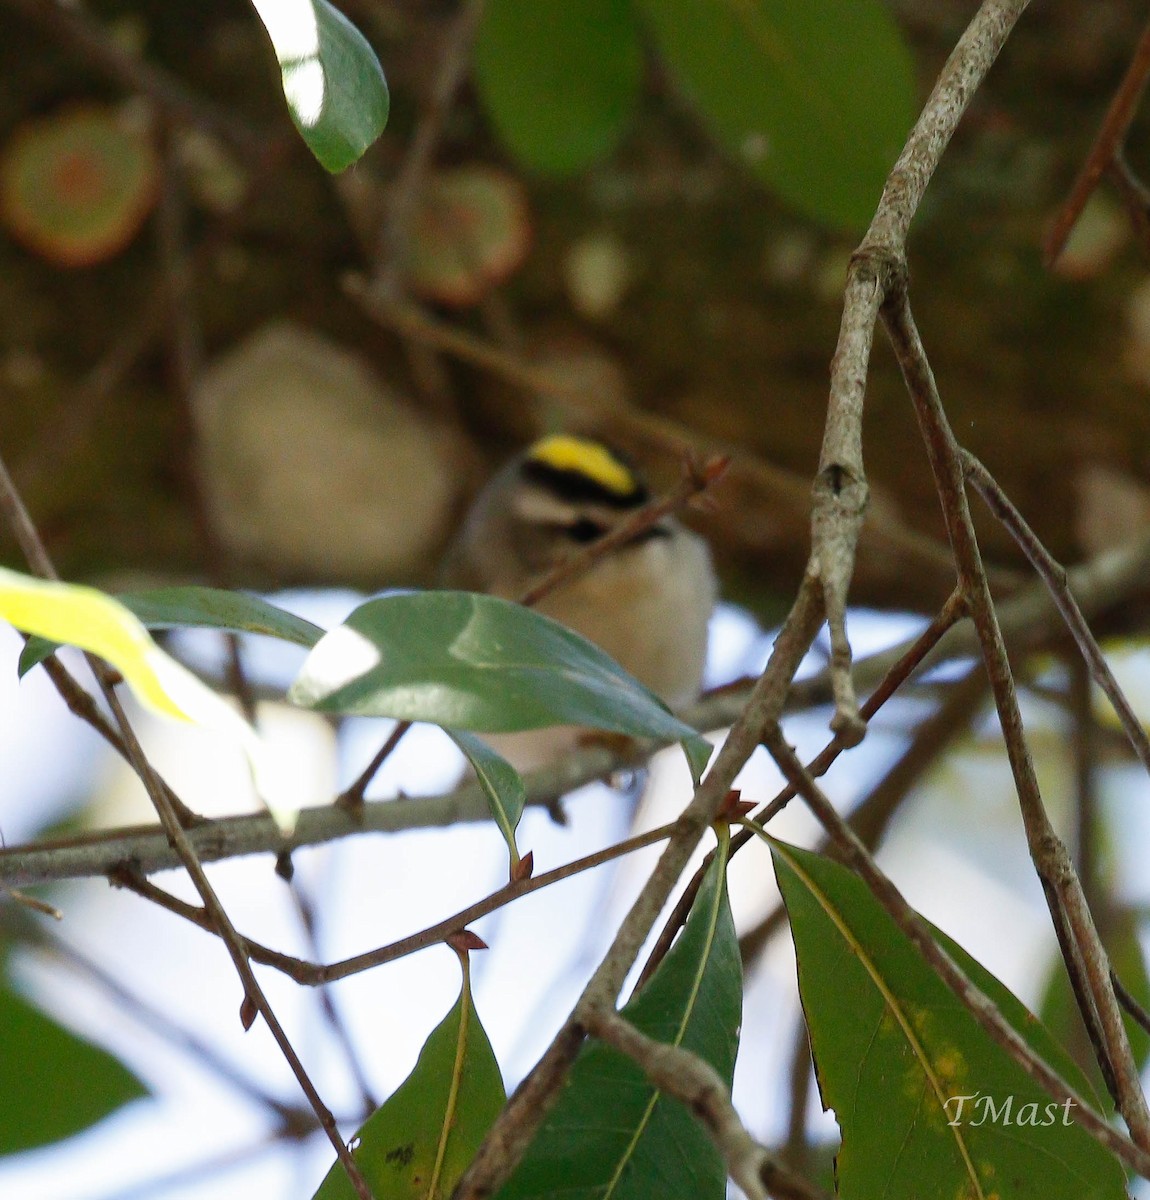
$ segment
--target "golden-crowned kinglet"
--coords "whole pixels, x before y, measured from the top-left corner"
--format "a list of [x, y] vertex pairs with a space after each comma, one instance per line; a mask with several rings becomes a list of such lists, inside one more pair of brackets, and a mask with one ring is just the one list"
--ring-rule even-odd
[[[517, 599], [558, 563], [614, 527], [650, 498], [646, 487], [629, 466], [603, 444], [583, 437], [556, 435], [539, 440], [501, 469], [478, 495], [446, 557], [442, 576], [446, 585]], [[688, 702], [699, 693], [706, 651], [708, 622], [716, 599], [716, 584], [707, 544], [672, 517], [665, 517], [541, 600], [536, 608], [590, 639], [672, 706]], [[494, 739], [500, 750], [522, 771], [549, 761], [575, 743], [575, 730], [544, 737], [537, 733]]]

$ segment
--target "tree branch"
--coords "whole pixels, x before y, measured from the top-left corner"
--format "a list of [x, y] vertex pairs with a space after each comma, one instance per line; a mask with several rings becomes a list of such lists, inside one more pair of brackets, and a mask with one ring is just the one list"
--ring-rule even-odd
[[862, 877], [883, 907], [990, 1036], [1022, 1069], [1060, 1103], [1070, 1102], [1077, 1122], [1101, 1143], [1142, 1176], [1150, 1179], [1150, 1153], [1116, 1130], [1037, 1054], [1001, 1015], [996, 1005], [976, 986], [932, 937], [924, 921], [909, 905], [798, 760], [778, 727], [767, 732], [766, 739], [771, 755], [831, 837], [845, 861]]
[[612, 1008], [589, 1013], [586, 1030], [636, 1062], [654, 1086], [685, 1104], [708, 1132], [726, 1163], [729, 1176], [750, 1200], [766, 1200], [769, 1194], [784, 1200], [826, 1200], [821, 1192], [791, 1170], [752, 1138], [732, 1105], [728, 1088], [714, 1068], [699, 1056], [679, 1046], [663, 1043], [646, 1036]]
[[777, 639], [770, 660], [741, 715], [732, 728], [692, 800], [677, 823], [676, 830], [567, 1021], [541, 1059], [515, 1091], [455, 1190], [454, 1200], [472, 1200], [489, 1196], [506, 1181], [551, 1107], [582, 1042], [587, 1013], [613, 1006], [626, 976], [702, 836], [727, 799], [732, 782], [762, 738], [765, 729], [781, 714], [790, 682], [822, 622], [823, 612], [819, 590], [806, 580]]
[[838, 343], [832, 360], [828, 408], [818, 470], [813, 490], [812, 549], [808, 569], [823, 588], [832, 648], [831, 669], [835, 708], [830, 728], [853, 744], [861, 740], [866, 726], [858, 711], [850, 669], [851, 652], [846, 632], [847, 593], [854, 568], [855, 551], [867, 505], [868, 491], [862, 457], [862, 425], [865, 391], [874, 328], [883, 302], [905, 274], [905, 240], [926, 188], [970, 100], [993, 63], [1028, 0], [985, 0], [949, 57], [885, 185], [874, 219], [850, 263]]
[[1110, 966], [1068, 852], [1048, 821], [1026, 739], [1010, 664], [985, 575], [964, 488], [964, 460], [944, 413], [932, 372], [916, 328], [905, 289], [900, 289], [884, 306], [884, 321], [918, 417], [943, 509], [959, 575], [978, 634], [1016, 788], [1031, 857], [1044, 888], [1051, 917], [1073, 971], [1080, 961], [1092, 1001], [1083, 1011], [1084, 1020], [1098, 1029], [1104, 1045], [1103, 1073], [1115, 1083], [1121, 1112], [1137, 1145], [1150, 1151], [1150, 1115], [1110, 977]]

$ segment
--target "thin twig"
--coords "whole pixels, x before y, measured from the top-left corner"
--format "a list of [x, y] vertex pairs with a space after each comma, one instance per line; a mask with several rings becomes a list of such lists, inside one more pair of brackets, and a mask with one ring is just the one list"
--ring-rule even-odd
[[[242, 984], [245, 996], [240, 1015], [247, 1027], [257, 1014], [262, 1016], [331, 1143], [360, 1200], [373, 1200], [371, 1191], [340, 1134], [333, 1116], [322, 1100], [260, 986], [245, 953], [241, 939], [209, 881], [183, 824], [183, 814], [172, 799], [172, 794], [145, 755], [114, 688], [111, 672], [99, 659], [89, 656], [98, 684], [111, 711], [115, 727], [126, 748], [128, 761], [144, 786], [166, 834], [202, 900], [212, 925], [223, 941]], [[57, 579], [55, 569], [29, 516], [13, 486], [5, 463], [0, 455], [0, 504], [11, 519], [12, 526], [32, 568], [43, 577]]]
[[1110, 967], [1068, 852], [1048, 820], [1026, 738], [1009, 660], [982, 565], [981, 555], [965, 494], [964, 459], [947, 420], [912, 314], [905, 286], [890, 296], [883, 312], [885, 325], [916, 411], [939, 494], [962, 586], [978, 633], [1019, 802], [1031, 858], [1042, 883], [1054, 927], [1068, 953], [1069, 967], [1074, 970], [1079, 959], [1089, 986], [1090, 1004], [1082, 1013], [1089, 1026], [1097, 1013], [1097, 1026], [1105, 1048], [1103, 1072], [1116, 1084], [1120, 1110], [1137, 1145], [1150, 1151], [1150, 1115], [1119, 1008], [1110, 981]]
[[[358, 1091], [362, 1116], [366, 1119], [379, 1105], [363, 1068], [361, 1057], [357, 1052], [349, 1029], [340, 1011], [330, 988], [321, 985], [317, 990], [318, 1002], [329, 1031], [343, 1053], [353, 1082]], [[308, 951], [313, 960], [320, 958], [317, 909], [311, 897], [303, 888], [297, 874], [287, 881], [293, 904], [306, 938]]]
[[[1083, 897], [1095, 918], [1101, 936], [1104, 940], [1112, 910], [1103, 891], [1099, 886], [1096, 865], [1096, 826], [1098, 821], [1096, 724], [1093, 717], [1092, 681], [1084, 660], [1068, 648], [1066, 655], [1070, 681], [1068, 704], [1072, 727], [1070, 747], [1074, 763], [1075, 864], [1081, 881]], [[1117, 1084], [1109, 1070], [1104, 1036], [1078, 951], [1070, 931], [1064, 927], [1058, 929], [1060, 952], [1082, 1022], [1073, 1029], [1074, 1034], [1086, 1031], [1094, 1061], [1099, 1065], [1106, 1088], [1113, 1099], [1118, 1102]], [[1085, 1064], [1090, 1058], [1083, 1054], [1075, 1056]]]
[[579, 551], [568, 556], [519, 597], [519, 603], [531, 608], [559, 588], [579, 578], [603, 558], [635, 540], [665, 517], [680, 510], [696, 496], [716, 483], [726, 471], [730, 460], [722, 455], [699, 464], [690, 459], [684, 461], [681, 481], [671, 491], [645, 504], [627, 518]]
[[400, 720], [395, 724], [382, 745], [365, 768], [349, 787], [337, 797], [335, 803], [341, 808], [358, 816], [364, 810], [366, 789], [412, 727], [414, 722], [407, 720]]
[[[860, 710], [862, 718], [868, 722], [907, 681], [939, 643], [945, 635], [966, 613], [966, 600], [956, 591], [923, 631], [911, 643], [881, 680]], [[837, 734], [808, 766], [808, 770], [817, 778], [824, 774], [848, 746], [844, 738]], [[756, 820], [764, 824], [773, 819], [796, 793], [787, 786], [759, 813], [754, 814]]]
[[29, 919], [16, 919], [13, 914], [0, 911], [0, 922], [8, 932], [16, 935], [25, 943], [41, 948], [46, 956], [57, 960], [105, 993], [136, 1022], [214, 1073], [218, 1078], [256, 1104], [274, 1113], [284, 1127], [296, 1130], [317, 1128], [311, 1109], [296, 1109], [285, 1104], [243, 1073], [236, 1065], [223, 1058], [212, 1044], [177, 1023], [165, 1012], [131, 990], [120, 980], [49, 926]]
[[801, 1015], [795, 1024], [789, 1070], [787, 1130], [782, 1149], [783, 1158], [795, 1170], [806, 1172], [810, 1169], [811, 1145], [808, 1135], [807, 1112], [813, 1077], [813, 1065], [809, 1035], [805, 1019]]
[[1044, 264], [1048, 269], [1056, 262], [1085, 206], [1103, 176], [1119, 154], [1150, 76], [1150, 23], [1148, 23], [1139, 40], [1126, 73], [1113, 98], [1090, 150], [1065, 202], [1059, 211], [1045, 240], [1043, 250]]
[[[956, 592], [923, 632], [913, 639], [885, 674], [861, 710], [864, 719], [869, 720], [906, 680], [965, 610], [965, 605]], [[686, 920], [713, 856], [712, 851], [699, 866], [668, 917], [636, 983], [636, 990], [642, 987], [658, 967]], [[809, 765], [808, 770], [817, 777], [825, 773], [845, 747], [842, 739], [836, 734], [831, 741]], [[755, 815], [757, 820], [764, 824], [775, 816], [796, 794], [788, 784], [773, 800]], [[745, 829], [731, 838], [730, 854], [735, 854], [755, 836]]]
[[1078, 1124], [1142, 1176], [1150, 1178], [1150, 1153], [1116, 1130], [1045, 1061], [1003, 1017], [994, 1003], [974, 984], [935, 939], [924, 921], [907, 903], [812, 778], [805, 771], [778, 727], [766, 732], [766, 741], [773, 758], [835, 843], [841, 856], [864, 880], [877, 900], [989, 1035], [1025, 1072], [1061, 1104], [1068, 1101]]
[[1150, 1035], [1150, 1015], [1123, 983], [1115, 972], [1112, 976], [1112, 982], [1119, 1000], [1123, 1007], [1146, 1033]]
[[1135, 235], [1145, 253], [1150, 253], [1150, 191], [1130, 166], [1121, 147], [1118, 147], [1106, 172], [1125, 207]]
[[[988, 681], [980, 664], [976, 664], [965, 677], [952, 686], [939, 709], [917, 727], [905, 752], [893, 763], [865, 797], [852, 809], [847, 824], [871, 853], [879, 846], [893, 817], [925, 772], [938, 762], [945, 747], [969, 727], [971, 721], [982, 705], [988, 689]], [[780, 902], [740, 938], [740, 950], [745, 964], [751, 963], [785, 922], [785, 910]], [[834, 852], [830, 840], [825, 836], [816, 848], [821, 853]], [[732, 837], [732, 847], [751, 834], [744, 831]], [[782, 794], [789, 797], [795, 793], [789, 785]], [[815, 771], [809, 766], [807, 772], [817, 778]], [[766, 811], [774, 810], [774, 802]], [[820, 763], [821, 755], [813, 763]]]
[[[245, 952], [253, 961], [278, 969], [298, 983], [310, 986], [321, 986], [396, 960], [445, 941], [481, 918], [528, 894], [668, 838], [674, 830], [674, 824], [669, 824], [633, 837], [538, 875], [510, 881], [490, 895], [433, 925], [382, 947], [330, 964], [309, 962], [271, 949], [251, 939], [244, 939]], [[174, 896], [153, 884], [138, 872], [126, 867], [113, 875], [112, 883], [125, 888], [210, 933], [217, 933], [204, 909]]]
[[590, 1012], [586, 1022], [587, 1031], [633, 1060], [657, 1089], [684, 1103], [707, 1131], [726, 1163], [728, 1174], [749, 1200], [768, 1200], [769, 1195], [785, 1200], [825, 1200], [824, 1195], [753, 1139], [731, 1103], [729, 1089], [717, 1071], [705, 1060], [684, 1047], [660, 1042], [648, 1037], [610, 1007]]
[[991, 511], [1002, 523], [1023, 551], [1046, 587], [1090, 671], [1092, 677], [1113, 705], [1122, 728], [1141, 763], [1150, 773], [1150, 736], [1127, 700], [1088, 625], [1069, 585], [1068, 572], [1051, 555], [984, 465], [969, 452], [961, 451], [961, 460], [964, 473]]

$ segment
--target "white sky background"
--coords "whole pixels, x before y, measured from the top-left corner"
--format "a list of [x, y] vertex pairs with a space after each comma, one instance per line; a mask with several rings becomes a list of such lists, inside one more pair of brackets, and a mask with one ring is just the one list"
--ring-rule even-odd
[[[155, 1093], [90, 1132], [60, 1146], [0, 1161], [0, 1196], [31, 1200], [251, 1200], [309, 1200], [334, 1155], [322, 1136], [291, 1148], [267, 1145], [275, 1133], [262, 1109], [203, 1063], [150, 1031], [75, 971], [25, 955], [18, 978], [46, 1007], [129, 1062]], [[1052, 952], [1044, 903], [1026, 857], [1015, 804], [1002, 768], [968, 754], [926, 786], [889, 835], [881, 860], [908, 897], [1033, 1006]], [[569, 1009], [659, 851], [655, 848], [517, 901], [473, 926], [492, 948], [472, 956], [476, 1003], [510, 1087], [529, 1069]], [[58, 931], [139, 996], [212, 1046], [260, 1088], [294, 1105], [303, 1099], [261, 1021], [245, 1034], [238, 1019], [241, 988], [219, 940], [100, 880], [67, 885], [54, 898], [66, 915]], [[293, 855], [299, 881], [318, 906], [320, 957], [328, 961], [373, 948], [432, 923], [487, 894], [506, 879], [506, 848], [493, 825], [473, 825], [399, 835], [357, 837]], [[102, 825], [153, 820], [136, 782], [59, 703], [41, 670], [16, 683], [17, 637], [0, 629], [0, 830], [12, 845], [77, 805], [94, 786], [103, 799]], [[377, 1099], [385, 1097], [410, 1071], [424, 1039], [459, 995], [459, 968], [450, 949], [435, 947], [334, 985], [332, 993]], [[789, 937], [778, 937], [747, 988], [734, 1099], [750, 1128], [769, 1139], [780, 1135], [797, 1008]], [[310, 803], [323, 802], [350, 780], [386, 735], [388, 722], [350, 721], [338, 747], [318, 718], [294, 712], [286, 729], [273, 728]], [[313, 957], [272, 859], [264, 855], [208, 868], [239, 930], [289, 953]], [[568, 799], [566, 829], [534, 809], [523, 818], [518, 844], [534, 851], [537, 874], [627, 835], [633, 804], [598, 785]], [[276, 972], [257, 968], [268, 995], [325, 1100], [338, 1116], [355, 1116], [356, 1095], [342, 1050], [320, 1018], [317, 996]], [[205, 813], [235, 811], [233, 780], [243, 777], [243, 764], [213, 750], [196, 731], [142, 717], [145, 745], [179, 794]], [[460, 768], [455, 748], [437, 730], [417, 729], [406, 738], [369, 795], [432, 793], [450, 786]], [[862, 747], [845, 756], [826, 778], [827, 790], [846, 807], [867, 790], [904, 741], [895, 716], [880, 715]], [[1120, 876], [1142, 898], [1150, 887], [1140, 865], [1150, 834], [1146, 780], [1131, 770], [1108, 778], [1107, 802], [1142, 835], [1118, 847]], [[713, 624], [709, 682], [722, 682], [761, 665], [770, 643], [747, 617], [725, 607]], [[755, 924], [777, 899], [768, 854], [756, 845], [736, 856], [731, 869], [732, 902], [740, 931]], [[637, 823], [646, 828], [674, 816], [686, 801], [689, 778], [679, 750], [659, 756]], [[302, 655], [263, 640], [245, 655], [253, 676], [286, 685]], [[857, 656], [907, 635], [907, 621], [858, 613], [850, 626]], [[326, 627], [338, 622], [359, 599], [345, 592], [278, 599]], [[778, 776], [760, 751], [738, 781], [748, 799], [767, 800], [778, 787]], [[826, 712], [789, 722], [788, 735], [808, 758], [826, 741]], [[796, 802], [771, 829], [778, 837], [810, 844], [815, 827]], [[217, 637], [181, 636], [178, 652], [194, 665], [215, 659]], [[161, 1187], [157, 1179], [235, 1156], [229, 1168]], [[179, 873], [169, 871], [156, 882], [191, 900], [195, 895]]]

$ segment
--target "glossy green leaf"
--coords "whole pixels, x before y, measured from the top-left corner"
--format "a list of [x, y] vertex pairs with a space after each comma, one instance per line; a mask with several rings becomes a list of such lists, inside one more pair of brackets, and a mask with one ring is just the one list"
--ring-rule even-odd
[[[506, 1101], [502, 1080], [490, 1043], [474, 1009], [467, 970], [458, 1002], [429, 1036], [410, 1075], [381, 1107], [367, 1119], [352, 1142], [353, 1154], [377, 1200], [446, 1200]], [[336, 1161], [312, 1200], [355, 1200], [355, 1192], [342, 1166]]]
[[143, 1084], [113, 1056], [58, 1024], [17, 993], [0, 976], [0, 1126], [0, 1154], [10, 1154], [59, 1141], [88, 1129], [126, 1104], [149, 1094]]
[[483, 102], [501, 138], [517, 158], [530, 169], [555, 176], [574, 172], [605, 156], [616, 146], [634, 110], [642, 75], [643, 59], [632, 3], [621, 0], [488, 0], [474, 50], [475, 79]]
[[[582, 1051], [557, 1102], [509, 1182], [498, 1195], [499, 1200], [611, 1198], [617, 1200], [722, 1200], [726, 1193], [726, 1168], [712, 1141], [687, 1108], [653, 1088], [634, 1061], [602, 1043], [591, 1043]], [[733, 1074], [741, 1012], [742, 973], [737, 941], [726, 894], [725, 840], [703, 883], [684, 930], [644, 989], [626, 1005], [621, 1014], [649, 1037], [691, 1050], [712, 1065], [729, 1085]]]
[[[845, 1200], [865, 1200], [880, 1195], [887, 1200], [920, 1200], [924, 1195], [1019, 1200], [1122, 1200], [1127, 1193], [1118, 1161], [1075, 1123], [984, 1031], [852, 872], [821, 856], [771, 840], [777, 878], [786, 904], [798, 956], [800, 990], [825, 1105], [834, 1109], [843, 1137], [837, 1164], [838, 1195]], [[1067, 1056], [1017, 998], [944, 935], [940, 942], [1026, 1041], [1076, 1088], [1089, 1096], [1089, 1086]]]
[[833, 227], [856, 231], [868, 224], [917, 111], [911, 58], [885, 4], [871, 0], [637, 0], [660, 51], [707, 126], [728, 151], [795, 209]]
[[641, 737], [682, 741], [696, 779], [709, 759], [711, 745], [669, 712], [662, 702], [596, 646], [559, 623], [519, 605], [492, 596], [455, 591], [392, 594], [368, 601], [315, 646], [288, 694], [294, 703], [324, 711], [393, 717], [477, 732], [507, 732], [570, 724]]
[[[261, 634], [310, 648], [324, 635], [323, 629], [252, 594], [200, 586], [187, 586], [158, 589], [118, 595], [117, 599], [137, 617], [146, 628], [156, 630], [179, 628], [211, 628], [233, 632]], [[20, 656], [18, 671], [21, 676], [53, 652], [60, 644], [38, 637], [31, 637]]]
[[382, 67], [366, 39], [328, 0], [251, 0], [270, 37], [280, 66], [283, 86], [291, 117], [312, 153], [329, 172], [336, 173], [355, 163], [385, 128], [389, 111], [389, 94]]
[[475, 735], [459, 730], [447, 730], [474, 770], [492, 815], [508, 846], [513, 871], [520, 861], [515, 832], [526, 802], [526, 792], [521, 778], [513, 766]]

